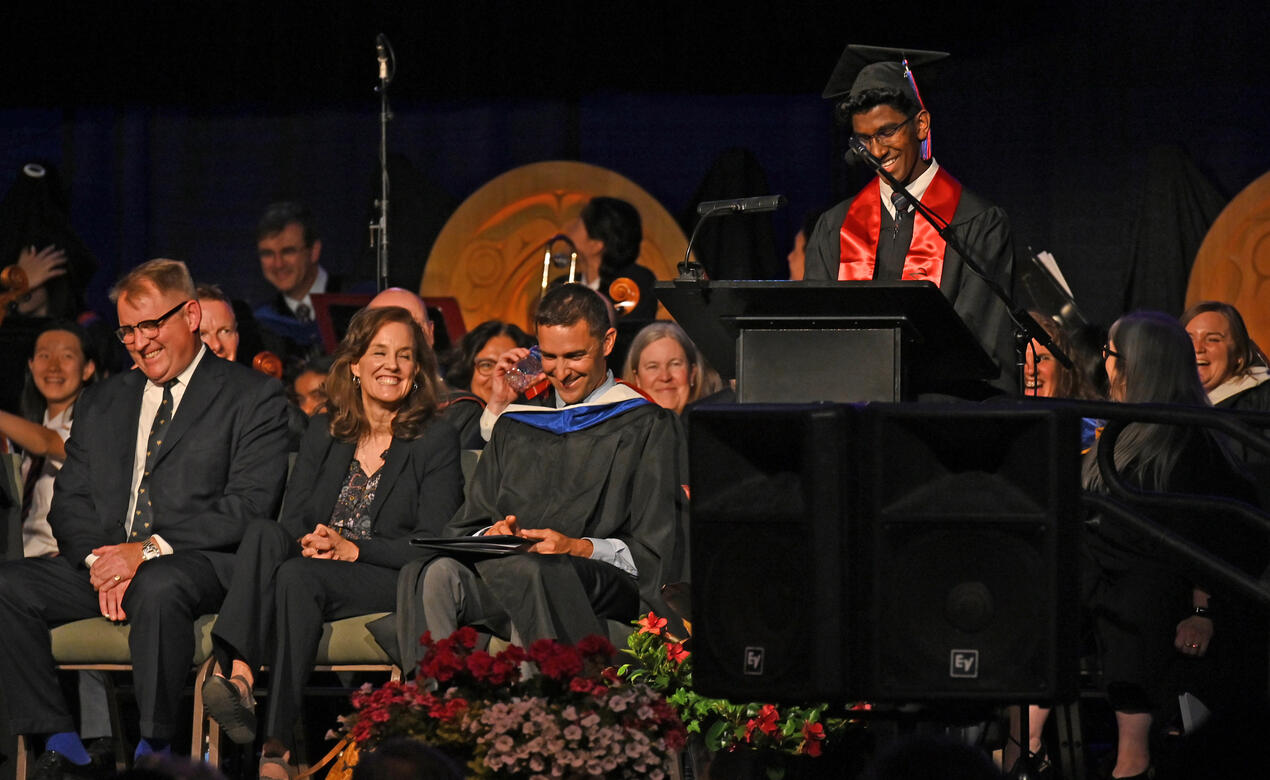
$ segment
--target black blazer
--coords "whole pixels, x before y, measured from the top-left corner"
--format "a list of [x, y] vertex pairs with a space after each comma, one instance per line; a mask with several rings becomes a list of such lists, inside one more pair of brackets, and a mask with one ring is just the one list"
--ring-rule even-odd
[[[421, 554], [410, 542], [411, 537], [438, 536], [462, 503], [463, 479], [460, 465], [458, 432], [446, 420], [435, 418], [420, 437], [410, 441], [394, 438], [386, 455], [371, 512], [375, 538], [356, 542], [359, 548], [358, 561], [398, 569]], [[322, 414], [313, 416], [301, 445], [287, 490], [281, 523], [295, 539], [311, 531], [317, 523], [328, 524], [357, 445], [335, 439], [329, 434], [329, 416]]]
[[[235, 550], [249, 520], [276, 515], [282, 494], [287, 458], [286, 404], [281, 383], [253, 370], [218, 358], [208, 350], [192, 375], [165, 438], [150, 480], [154, 524], [149, 533], [157, 533], [176, 550]], [[142, 394], [147, 378], [133, 369], [87, 389], [75, 407], [75, 425], [67, 447], [67, 458], [56, 480], [49, 521], [61, 552], [79, 566], [94, 547], [124, 542]]]

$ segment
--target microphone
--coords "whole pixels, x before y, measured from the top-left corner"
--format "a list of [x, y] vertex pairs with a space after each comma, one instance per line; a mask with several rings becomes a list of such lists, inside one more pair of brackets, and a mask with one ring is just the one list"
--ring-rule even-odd
[[381, 81], [388, 81], [388, 58], [385, 44], [387, 38], [381, 33], [376, 36], [376, 48], [378, 64], [378, 76]]
[[844, 159], [848, 164], [855, 165], [860, 163], [864, 163], [874, 170], [878, 170], [881, 166], [881, 161], [870, 153], [863, 143], [859, 141], [855, 136], [849, 138], [848, 149], [843, 155]]
[[780, 194], [724, 200], [708, 201], [700, 203], [697, 208], [697, 214], [704, 215], [721, 212], [746, 213], [757, 213], [774, 211], [786, 204], [786, 198]]

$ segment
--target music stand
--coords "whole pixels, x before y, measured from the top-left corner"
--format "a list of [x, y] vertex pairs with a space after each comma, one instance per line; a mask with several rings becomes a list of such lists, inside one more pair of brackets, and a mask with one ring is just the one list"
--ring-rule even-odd
[[[374, 297], [374, 293], [325, 293], [312, 295], [315, 319], [317, 323], [323, 349], [326, 354], [332, 354], [342, 339], [353, 316]], [[440, 352], [449, 348], [467, 333], [457, 299], [448, 297], [428, 297], [423, 299], [430, 319], [434, 324], [434, 333], [438, 339], [433, 349]]]

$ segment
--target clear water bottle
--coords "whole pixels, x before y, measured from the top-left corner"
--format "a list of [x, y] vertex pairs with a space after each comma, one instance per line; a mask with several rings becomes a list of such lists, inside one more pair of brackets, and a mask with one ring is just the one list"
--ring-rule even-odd
[[542, 369], [541, 354], [539, 347], [535, 345], [530, 351], [528, 355], [520, 360], [510, 369], [505, 373], [505, 379], [509, 386], [519, 394], [524, 394], [528, 389], [536, 384], [542, 377]]

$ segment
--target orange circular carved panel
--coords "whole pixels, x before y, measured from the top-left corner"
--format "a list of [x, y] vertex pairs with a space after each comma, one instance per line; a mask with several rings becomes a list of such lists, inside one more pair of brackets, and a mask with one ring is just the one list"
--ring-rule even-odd
[[[540, 295], [545, 243], [573, 220], [591, 197], [601, 195], [621, 198], [631, 203], [641, 214], [644, 235], [638, 262], [660, 279], [674, 279], [688, 241], [676, 222], [660, 203], [632, 181], [612, 171], [585, 163], [557, 161], [527, 165], [500, 175], [477, 190], [457, 210], [440, 233], [427, 260], [419, 294], [423, 296], [454, 296], [459, 302], [467, 328], [496, 317], [528, 329], [530, 314]], [[666, 317], [665, 309], [659, 309], [659, 316]], [[563, 272], [552, 269], [553, 277]]]
[[1270, 343], [1270, 173], [1266, 173], [1250, 184], [1226, 206], [1208, 232], [1197, 254], [1190, 276], [1186, 298], [1186, 306], [1205, 300], [1218, 300], [1233, 304], [1241, 313], [1254, 340], [1265, 349]]

